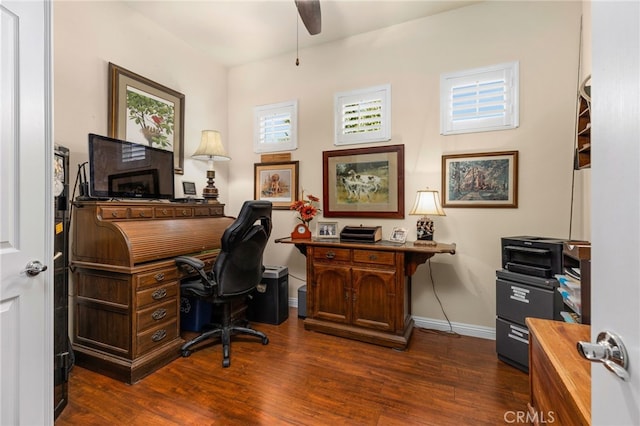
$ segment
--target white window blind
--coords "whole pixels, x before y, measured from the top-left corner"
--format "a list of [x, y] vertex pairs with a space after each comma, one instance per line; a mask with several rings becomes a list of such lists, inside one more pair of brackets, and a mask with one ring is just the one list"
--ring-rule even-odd
[[390, 90], [390, 85], [383, 85], [360, 90], [337, 93], [334, 100], [335, 106], [335, 128], [336, 134], [335, 145], [340, 145], [384, 141], [390, 140]]
[[284, 151], [297, 149], [297, 101], [290, 101], [288, 102], [259, 106], [254, 108], [254, 152], [258, 153], [263, 152]]
[[122, 144], [122, 161], [126, 163], [127, 162], [140, 161], [145, 159], [146, 149], [143, 145], [133, 144]]
[[519, 123], [519, 95], [518, 62], [513, 62], [448, 74], [441, 75], [441, 134], [446, 135], [451, 134], [510, 129], [518, 127]]

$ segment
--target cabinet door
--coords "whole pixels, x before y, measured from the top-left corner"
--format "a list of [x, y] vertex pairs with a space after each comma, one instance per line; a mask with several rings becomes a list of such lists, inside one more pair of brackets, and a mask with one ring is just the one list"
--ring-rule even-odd
[[350, 300], [350, 295], [351, 269], [347, 266], [325, 265], [315, 263], [313, 278], [311, 285], [312, 298], [309, 308], [308, 316], [315, 319], [319, 319], [343, 323], [349, 323], [351, 315]]
[[353, 313], [352, 324], [358, 326], [380, 330], [393, 331], [395, 328], [394, 320], [395, 292], [395, 285], [396, 275], [395, 271], [387, 270], [363, 269], [353, 268], [352, 273], [353, 277], [352, 288]]

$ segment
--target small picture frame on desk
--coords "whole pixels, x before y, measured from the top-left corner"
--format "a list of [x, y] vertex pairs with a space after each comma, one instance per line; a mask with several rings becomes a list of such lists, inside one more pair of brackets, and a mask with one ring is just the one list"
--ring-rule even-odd
[[316, 230], [317, 230], [317, 236], [320, 238], [335, 239], [339, 238], [338, 227], [338, 222], [318, 222]]
[[404, 244], [406, 241], [407, 233], [407, 229], [399, 227], [394, 227], [392, 231], [389, 239], [390, 241], [395, 243]]
[[182, 181], [183, 191], [184, 195], [188, 197], [189, 196], [194, 196], [194, 198], [197, 194], [196, 190], [196, 186], [194, 182]]

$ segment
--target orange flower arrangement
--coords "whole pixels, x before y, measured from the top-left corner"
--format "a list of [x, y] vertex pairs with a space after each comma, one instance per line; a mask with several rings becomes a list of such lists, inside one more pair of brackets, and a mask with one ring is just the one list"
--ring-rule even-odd
[[298, 219], [308, 226], [309, 222], [313, 219], [320, 210], [314, 204], [320, 202], [319, 198], [310, 194], [306, 196], [306, 201], [304, 195], [304, 190], [302, 194], [302, 199], [292, 202], [290, 206], [290, 210], [296, 210], [299, 214]]

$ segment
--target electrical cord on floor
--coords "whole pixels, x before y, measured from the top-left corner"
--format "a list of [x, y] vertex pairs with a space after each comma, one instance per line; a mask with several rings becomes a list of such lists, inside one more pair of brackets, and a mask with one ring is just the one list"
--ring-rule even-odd
[[454, 331], [451, 322], [448, 317], [441, 301], [437, 293], [433, 276], [432, 271], [431, 263], [431, 259], [428, 259], [427, 261], [429, 269], [429, 275], [432, 286], [433, 292], [440, 306], [442, 312], [449, 326], [449, 330], [439, 330], [426, 328], [422, 328], [418, 329], [423, 332], [435, 334], [441, 334], [452, 335], [456, 337], [461, 337], [461, 335]]

